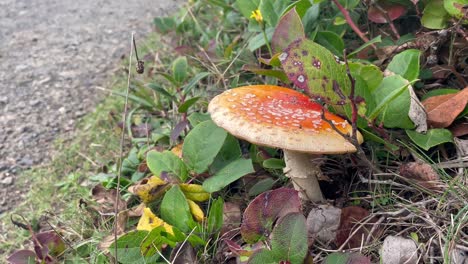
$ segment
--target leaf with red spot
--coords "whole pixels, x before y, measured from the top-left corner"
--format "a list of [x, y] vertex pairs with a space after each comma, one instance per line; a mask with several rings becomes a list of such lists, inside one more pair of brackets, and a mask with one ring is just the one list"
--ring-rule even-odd
[[302, 21], [299, 15], [294, 7], [283, 16], [281, 18], [278, 24], [275, 29], [271, 42], [272, 48], [275, 53], [280, 52], [287, 47], [290, 43], [299, 38], [305, 37], [304, 28]]
[[278, 189], [263, 193], [251, 201], [244, 213], [241, 228], [241, 234], [243, 239], [248, 243], [252, 244], [263, 238], [268, 236], [271, 232], [273, 224], [275, 221], [289, 213], [301, 212], [301, 203], [297, 191], [289, 188], [280, 188]]
[[345, 67], [329, 50], [310, 40], [303, 38], [295, 41], [289, 45], [279, 57], [285, 72], [288, 77], [296, 86], [304, 91], [313, 98], [321, 98], [326, 102], [333, 105], [344, 105], [350, 90], [350, 82], [347, 76]]
[[[396, 19], [400, 17], [404, 14], [406, 13], [407, 7], [404, 7], [406, 6], [400, 4], [383, 1], [379, 1], [376, 5], [372, 5], [368, 10], [368, 19], [375, 23], [387, 23]], [[384, 15], [386, 11], [387, 15]], [[375, 6], [378, 4], [380, 6]], [[390, 21], [387, 20], [389, 19]]]

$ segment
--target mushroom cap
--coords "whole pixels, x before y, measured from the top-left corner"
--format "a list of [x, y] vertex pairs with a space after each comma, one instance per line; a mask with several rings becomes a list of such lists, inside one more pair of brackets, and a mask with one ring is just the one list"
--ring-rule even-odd
[[[357, 148], [334, 130], [329, 123], [322, 119], [322, 106], [314, 102], [307, 96], [294, 90], [282, 87], [269, 85], [252, 85], [231, 89], [224, 92], [211, 100], [208, 109], [212, 119], [216, 124], [235, 136], [255, 144], [306, 153], [323, 154], [334, 154], [355, 152]], [[352, 127], [346, 120], [327, 111], [323, 111], [325, 118], [333, 123], [340, 132], [351, 135]], [[360, 143], [364, 142], [362, 136], [358, 131], [357, 138]]]

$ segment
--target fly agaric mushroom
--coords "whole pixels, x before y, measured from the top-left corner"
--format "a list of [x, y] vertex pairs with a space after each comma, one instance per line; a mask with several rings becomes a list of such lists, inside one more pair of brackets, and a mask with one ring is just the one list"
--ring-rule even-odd
[[[283, 150], [286, 167], [284, 172], [292, 181], [295, 188], [301, 195], [302, 199], [317, 202], [324, 200], [316, 177], [321, 175], [319, 158], [321, 154], [335, 154], [355, 152], [357, 148], [331, 127], [330, 122], [343, 134], [351, 135], [352, 127], [347, 121], [322, 109], [321, 105], [311, 101], [309, 97], [297, 91], [283, 87], [268, 85], [253, 85], [231, 89], [224, 92], [211, 100], [208, 109], [212, 119], [215, 123], [237, 137], [258, 145], [279, 148]], [[357, 131], [357, 139], [360, 144], [363, 140], [361, 134]], [[322, 110], [324, 115], [328, 122], [322, 119]]]

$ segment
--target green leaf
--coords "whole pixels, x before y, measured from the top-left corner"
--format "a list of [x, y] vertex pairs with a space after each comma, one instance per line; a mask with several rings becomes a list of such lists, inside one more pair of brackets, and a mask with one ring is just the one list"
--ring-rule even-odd
[[350, 58], [352, 57], [361, 51], [370, 46], [373, 44], [382, 42], [381, 35], [378, 35], [378, 36], [370, 40], [362, 45], [358, 48], [356, 49], [352, 52], [348, 54], [347, 55], [348, 58]]
[[248, 194], [250, 196], [255, 196], [260, 194], [266, 191], [271, 190], [275, 183], [275, 182], [276, 181], [271, 178], [266, 178], [257, 182], [249, 189]]
[[210, 166], [210, 173], [215, 173], [230, 163], [241, 158], [242, 154], [239, 142], [235, 137], [229, 134], [228, 134], [221, 149]]
[[199, 73], [192, 78], [190, 80], [183, 88], [183, 94], [186, 95], [204, 78], [210, 75], [210, 73], [208, 72], [202, 72], [200, 73]]
[[[462, 19], [464, 15], [465, 12], [466, 14], [466, 9], [462, 8], [465, 7], [467, 4], [468, 6], [468, 0], [444, 0], [444, 7], [445, 9], [451, 16], [456, 18], [457, 19]], [[465, 22], [468, 20], [464, 19], [464, 23]]]
[[218, 126], [210, 120], [198, 124], [195, 128], [194, 127], [186, 137], [183, 147], [183, 158], [186, 164], [196, 173], [202, 173], [206, 171], [222, 147], [227, 135], [226, 131]]
[[305, 38], [293, 42], [280, 56], [283, 68], [289, 79], [298, 87], [313, 97], [319, 97], [324, 98], [326, 102], [333, 104], [343, 103], [349, 94], [350, 82], [346, 73], [345, 66], [336, 61], [332, 53], [325, 48], [314, 42]]
[[392, 60], [387, 67], [387, 71], [388, 70], [396, 74], [400, 75], [409, 81], [413, 81], [417, 79], [419, 75], [419, 67], [421, 51], [414, 49], [410, 49], [402, 52], [394, 56]]
[[293, 8], [282, 17], [279, 22], [275, 29], [274, 33], [272, 37], [271, 45], [274, 53], [282, 52], [290, 43], [297, 39], [301, 37], [301, 38], [305, 37], [304, 28], [301, 19], [299, 15], [296, 11], [296, 8]]
[[362, 78], [365, 82], [367, 85], [368, 91], [371, 92], [375, 90], [383, 80], [383, 74], [379, 68], [377, 66], [370, 64], [369, 65], [356, 62], [349, 62], [349, 68], [352, 76], [354, 77], [358, 76]]
[[371, 264], [371, 262], [369, 258], [364, 256], [359, 253], [332, 253], [326, 257], [323, 263], [326, 264]]
[[278, 264], [283, 259], [278, 259], [278, 257], [270, 250], [265, 249], [261, 249], [254, 253], [249, 259], [248, 264]]
[[453, 138], [452, 134], [449, 130], [445, 129], [430, 129], [424, 134], [419, 133], [413, 130], [405, 130], [410, 139], [417, 145], [427, 151], [432, 147], [436, 146], [440, 144], [449, 142], [453, 142]]
[[148, 152], [147, 157], [147, 164], [150, 170], [154, 175], [158, 177], [164, 172], [172, 173], [180, 178], [183, 183], [188, 177], [188, 171], [183, 161], [173, 153], [170, 151], [159, 152], [153, 150]]
[[167, 97], [169, 99], [174, 99], [174, 96], [167, 91], [162, 87], [154, 83], [148, 83], [147, 86], [156, 92]]
[[384, 78], [381, 84], [377, 88], [374, 93], [374, 99], [377, 105], [369, 116], [370, 119], [374, 119], [378, 115], [379, 122], [383, 122], [384, 126], [390, 128], [413, 128], [414, 125], [408, 116], [410, 105], [410, 95], [407, 87], [410, 83], [398, 75], [392, 75]]
[[192, 218], [190, 211], [189, 206], [183, 193], [178, 185], [174, 185], [170, 190], [166, 192], [162, 201], [160, 210], [161, 212], [161, 218], [169, 224], [174, 226], [178, 228], [184, 232], [189, 232], [191, 226], [193, 226], [194, 221]]
[[[141, 251], [140, 246], [142, 242], [149, 232], [147, 231], [132, 231], [120, 237], [117, 241], [117, 253], [119, 262], [124, 263], [140, 264], [153, 263], [159, 259], [159, 255], [156, 255], [146, 258], [142, 255]], [[110, 254], [115, 257], [115, 242], [110, 245], [109, 250]]]
[[174, 18], [172, 17], [157, 17], [153, 19], [153, 23], [158, 31], [163, 34], [173, 31], [176, 26], [176, 22]]
[[449, 15], [444, 7], [444, 0], [430, 0], [425, 7], [423, 13], [421, 20], [422, 25], [427, 28], [432, 29], [442, 29], [447, 27], [448, 23]]
[[318, 31], [316, 37], [315, 36], [315, 41], [329, 50], [337, 56], [342, 57], [343, 55], [343, 51], [345, 47], [344, 43], [341, 37], [335, 33], [330, 31]]
[[194, 97], [187, 100], [182, 104], [178, 107], [178, 112], [181, 113], [186, 113], [190, 107], [196, 103], [201, 97]]
[[217, 199], [212, 202], [210, 208], [207, 219], [207, 233], [212, 234], [220, 231], [223, 225], [223, 221], [224, 203], [222, 197], [218, 197]]
[[[266, 44], [266, 41], [264, 37], [263, 33], [260, 33], [258, 34], [249, 40], [248, 45], [248, 49], [253, 52]], [[274, 28], [270, 28], [270, 27], [266, 29], [266, 33], [268, 41], [270, 41], [274, 32]]]
[[279, 219], [272, 232], [271, 249], [278, 259], [282, 260], [286, 260], [293, 264], [294, 263], [302, 264], [307, 253], [308, 248], [307, 239], [307, 232], [306, 219], [302, 213], [290, 213]]
[[247, 71], [249, 71], [259, 75], [269, 76], [274, 77], [281, 81], [285, 83], [289, 83], [289, 80], [284, 71], [280, 70], [271, 69], [267, 69], [255, 66], [248, 65], [244, 65], [242, 68], [242, 70]]
[[250, 18], [252, 11], [254, 11], [258, 8], [260, 1], [261, 0], [236, 0], [236, 4], [237, 8], [245, 18]]
[[163, 226], [159, 226], [152, 229], [142, 242], [140, 247], [142, 253], [145, 257], [149, 257], [154, 255], [161, 251], [161, 248], [166, 245], [174, 248], [179, 241], [175, 241], [174, 237], [167, 233]]
[[275, 1], [265, 0], [261, 0], [260, 3], [259, 7], [260, 11], [262, 14], [263, 18], [267, 25], [272, 27], [276, 26], [279, 16], [277, 12], [275, 11], [274, 4], [276, 2], [286, 2], [284, 1]]
[[188, 74], [187, 75], [188, 70], [188, 66], [187, 59], [184, 55], [183, 57], [179, 57], [173, 62], [172, 67], [172, 72], [174, 80], [179, 83], [183, 83], [186, 79]]
[[270, 159], [264, 160], [263, 163], [263, 167], [269, 169], [283, 169], [285, 166], [284, 160], [283, 159], [271, 158]]
[[250, 159], [239, 159], [230, 163], [220, 170], [214, 175], [204, 181], [203, 185], [203, 189], [208, 192], [212, 193], [220, 190], [226, 186], [240, 178], [246, 174], [254, 172], [254, 168]]
[[191, 126], [195, 127], [196, 126], [200, 123], [206, 121], [211, 120], [210, 117], [211, 116], [207, 113], [194, 112], [188, 116], [188, 120], [189, 120]]

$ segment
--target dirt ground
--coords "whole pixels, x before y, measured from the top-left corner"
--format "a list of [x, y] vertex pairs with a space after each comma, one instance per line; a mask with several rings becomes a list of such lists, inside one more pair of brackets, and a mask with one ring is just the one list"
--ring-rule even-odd
[[21, 192], [15, 185], [15, 176], [22, 170], [47, 162], [51, 155], [53, 140], [59, 135], [73, 131], [76, 121], [92, 109], [103, 95], [94, 87], [102, 85], [116, 67], [121, 56], [128, 54], [131, 32], [135, 32], [137, 37], [142, 37], [150, 31], [152, 19], [156, 16], [161, 16], [183, 4], [184, 0], [140, 0], [136, 1], [104, 0], [89, 1], [83, 0], [49, 0], [37, 1], [15, 0], [0, 0], [0, 214], [8, 210], [20, 197]]

